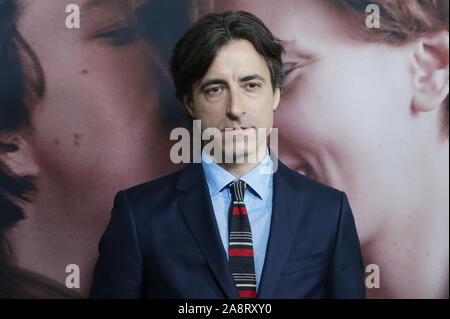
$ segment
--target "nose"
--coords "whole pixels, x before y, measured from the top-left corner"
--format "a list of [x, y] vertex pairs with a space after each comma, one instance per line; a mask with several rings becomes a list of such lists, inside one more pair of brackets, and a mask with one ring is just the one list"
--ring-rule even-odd
[[245, 113], [245, 107], [242, 102], [240, 90], [235, 88], [230, 88], [228, 97], [227, 106], [226, 112], [228, 117], [232, 119], [239, 119], [240, 116]]

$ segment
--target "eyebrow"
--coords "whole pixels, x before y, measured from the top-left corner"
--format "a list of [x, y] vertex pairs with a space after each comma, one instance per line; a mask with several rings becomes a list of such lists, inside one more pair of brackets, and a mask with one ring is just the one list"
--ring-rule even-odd
[[[213, 84], [218, 84], [227, 85], [227, 81], [224, 80], [219, 78], [213, 78], [215, 79], [210, 79], [206, 81], [199, 87], [200, 91], [202, 91], [207, 87]], [[264, 83], [266, 83], [266, 80], [261, 76], [257, 74], [253, 74], [249, 75], [239, 78], [239, 82], [247, 82], [253, 80], [258, 80]]]
[[251, 74], [253, 75], [249, 75], [239, 79], [241, 83], [242, 82], [245, 82], [253, 80], [255, 80], [255, 79], [260, 81], [264, 83], [266, 82], [264, 78], [261, 76], [257, 74]]

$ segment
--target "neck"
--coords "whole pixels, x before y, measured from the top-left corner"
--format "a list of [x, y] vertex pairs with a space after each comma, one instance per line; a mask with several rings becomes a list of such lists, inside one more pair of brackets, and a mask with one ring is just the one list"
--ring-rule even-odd
[[18, 222], [16, 226], [8, 230], [7, 237], [11, 245], [13, 253], [13, 262], [16, 267], [50, 278], [65, 287], [65, 281], [69, 273], [65, 273], [68, 264], [75, 264], [79, 266], [80, 274], [80, 288], [73, 288], [73, 292], [84, 296], [88, 296], [93, 268], [98, 254], [97, 249], [100, 237], [106, 227], [108, 216], [107, 212], [111, 203], [111, 198], [104, 202], [100, 197], [97, 202], [93, 197], [82, 201], [69, 193], [58, 193], [37, 180], [36, 185], [39, 190], [29, 203], [23, 205], [25, 219]]
[[360, 146], [355, 153], [352, 148], [344, 149], [321, 149], [320, 156], [315, 158], [308, 158], [308, 162], [312, 165], [315, 174], [321, 182], [342, 190], [347, 193], [355, 216], [361, 241], [367, 241], [380, 238], [380, 232], [390, 231], [394, 232], [401, 228], [409, 229], [411, 224], [420, 225], [419, 219], [429, 221], [448, 217], [449, 205], [449, 137], [443, 138], [430, 128], [420, 130], [410, 130], [396, 136], [382, 146], [378, 156], [373, 156], [373, 145], [377, 145], [375, 140]]
[[432, 141], [428, 140], [423, 143], [404, 143], [400, 149], [394, 147], [386, 152], [387, 157], [367, 158], [355, 157], [356, 161], [338, 161], [331, 164], [336, 168], [328, 176], [328, 183], [345, 191], [348, 195], [355, 218], [362, 249], [365, 264], [377, 264], [380, 268], [382, 281], [379, 289], [370, 289], [370, 296], [402, 298], [440, 298], [448, 294], [449, 210], [449, 145], [448, 138], [444, 141]]
[[[246, 154], [240, 158], [241, 163], [237, 163], [237, 160], [232, 163], [226, 163], [215, 161], [219, 166], [226, 170], [232, 175], [238, 179], [245, 175], [260, 164], [265, 157], [266, 151], [267, 146], [265, 144], [264, 147], [258, 147], [257, 154]], [[249, 158], [253, 157], [250, 155], [256, 155], [256, 160], [249, 161]]]

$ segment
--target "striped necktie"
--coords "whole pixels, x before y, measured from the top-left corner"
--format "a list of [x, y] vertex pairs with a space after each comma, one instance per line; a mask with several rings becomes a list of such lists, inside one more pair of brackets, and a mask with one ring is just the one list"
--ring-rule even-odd
[[256, 282], [252, 236], [251, 229], [244, 201], [245, 190], [247, 185], [244, 181], [239, 180], [228, 184], [232, 197], [232, 201], [230, 206], [229, 221], [229, 265], [239, 293], [241, 298], [256, 298]]

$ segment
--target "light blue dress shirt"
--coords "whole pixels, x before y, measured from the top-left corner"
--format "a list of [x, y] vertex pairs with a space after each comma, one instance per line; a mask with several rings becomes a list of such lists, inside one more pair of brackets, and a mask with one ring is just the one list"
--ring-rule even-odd
[[[265, 158], [253, 169], [239, 179], [246, 182], [248, 186], [244, 198], [244, 202], [247, 210], [252, 233], [255, 266], [256, 284], [258, 290], [263, 268], [270, 229], [272, 210], [273, 186], [273, 174], [268, 172], [272, 172], [272, 168], [273, 164], [267, 147]], [[228, 259], [228, 215], [231, 202], [231, 195], [230, 190], [225, 186], [238, 179], [214, 162], [203, 149], [201, 159], [211, 198], [215, 216], [222, 242]]]

